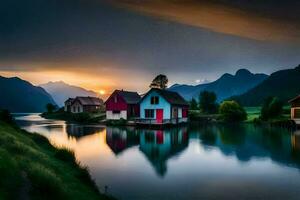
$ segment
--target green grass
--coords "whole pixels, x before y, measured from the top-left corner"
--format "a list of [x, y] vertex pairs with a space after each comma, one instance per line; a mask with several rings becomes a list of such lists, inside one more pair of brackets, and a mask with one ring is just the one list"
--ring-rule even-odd
[[[246, 109], [247, 114], [247, 118], [246, 122], [254, 122], [252, 121], [256, 118], [259, 118], [261, 110], [261, 107], [259, 106], [257, 107], [244, 107], [245, 111]], [[283, 114], [278, 118], [274, 119], [275, 121], [280, 120], [286, 120], [290, 119], [290, 106], [284, 106], [283, 109]]]
[[79, 164], [74, 157], [74, 153], [67, 149], [58, 149], [51, 146], [46, 138], [38, 135], [29, 133], [9, 124], [0, 121], [0, 199], [21, 199], [27, 197], [30, 199], [110, 199], [101, 194], [92, 180], [87, 169]]

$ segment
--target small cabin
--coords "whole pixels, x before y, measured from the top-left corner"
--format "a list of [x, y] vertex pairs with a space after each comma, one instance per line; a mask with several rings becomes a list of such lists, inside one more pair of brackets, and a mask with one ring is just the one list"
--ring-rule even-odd
[[136, 123], [145, 124], [175, 124], [187, 122], [188, 116], [188, 110], [189, 104], [185, 101], [183, 97], [176, 92], [154, 88], [153, 88], [144, 95], [140, 102], [140, 118]]
[[300, 124], [300, 95], [298, 95], [298, 96], [290, 100], [289, 102], [291, 105], [291, 119], [295, 121], [298, 124]]
[[119, 120], [123, 118], [123, 119], [127, 120], [127, 119], [139, 117], [140, 111], [139, 102], [141, 98], [139, 94], [136, 92], [127, 91], [121, 90], [115, 90], [110, 96], [105, 103], [106, 109], [106, 118], [109, 120]]
[[69, 98], [69, 99], [65, 101], [65, 105], [64, 110], [67, 112], [76, 113], [89, 112], [94, 112], [100, 109], [103, 105], [103, 100], [99, 98], [93, 97], [77, 97], [75, 98]]

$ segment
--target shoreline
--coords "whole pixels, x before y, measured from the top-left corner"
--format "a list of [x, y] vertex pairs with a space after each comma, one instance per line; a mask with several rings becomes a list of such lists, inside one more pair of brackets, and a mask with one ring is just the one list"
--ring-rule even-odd
[[[209, 124], [232, 124], [241, 123], [258, 125], [275, 127], [279, 127], [291, 129], [298, 129], [299, 127], [291, 119], [284, 117], [278, 119], [274, 119], [269, 121], [264, 121], [252, 119], [251, 118], [241, 122], [226, 122], [219, 119], [219, 114], [207, 115], [203, 114], [196, 117], [190, 117], [187, 123], [182, 124], [170, 125], [172, 126], [164, 125], [145, 125], [141, 127], [143, 127], [152, 129], [155, 128], [163, 129], [172, 127], [176, 127], [186, 125], [188, 126], [194, 124], [208, 125]], [[78, 114], [62, 113], [42, 113], [40, 116], [46, 119], [64, 120], [67, 123], [75, 123], [85, 125], [96, 125], [119, 126], [127, 126], [140, 128], [141, 126], [133, 123], [133, 121], [127, 120], [106, 120], [102, 114], [102, 119], [100, 120], [96, 118], [91, 117], [86, 120], [82, 119], [76, 121], [73, 116], [79, 115]], [[89, 113], [78, 113], [80, 115], [87, 116]]]

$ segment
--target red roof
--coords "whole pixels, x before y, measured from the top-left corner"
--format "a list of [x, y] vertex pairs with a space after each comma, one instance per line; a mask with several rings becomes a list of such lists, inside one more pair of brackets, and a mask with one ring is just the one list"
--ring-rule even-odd
[[112, 94], [107, 100], [106, 102], [108, 102], [108, 100], [109, 100], [111, 96], [115, 95], [116, 93], [122, 97], [127, 104], [138, 104], [141, 98], [139, 94], [136, 92], [127, 91], [121, 90], [115, 90]]

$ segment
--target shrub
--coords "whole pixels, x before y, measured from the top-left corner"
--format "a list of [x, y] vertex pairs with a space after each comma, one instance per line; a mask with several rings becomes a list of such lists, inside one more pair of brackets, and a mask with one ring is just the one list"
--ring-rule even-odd
[[238, 104], [237, 102], [233, 101], [224, 101], [220, 106], [219, 113], [220, 111], [221, 117], [224, 121], [231, 122], [238, 122], [243, 121], [247, 119], [247, 114], [243, 107]]
[[56, 108], [56, 106], [50, 103], [49, 102], [46, 106], [47, 112], [49, 113], [53, 113], [53, 112]]
[[127, 120], [126, 120], [122, 118], [119, 120], [109, 120], [105, 123], [108, 125], [117, 126], [125, 126], [127, 124]]
[[267, 97], [269, 98], [265, 99], [263, 106], [261, 110], [261, 114], [260, 116], [262, 120], [267, 120], [276, 118], [280, 116], [283, 112], [283, 104], [278, 98], [274, 97]]
[[218, 104], [216, 103], [217, 97], [215, 93], [214, 92], [204, 91], [200, 93], [199, 100], [199, 106], [201, 110], [205, 113], [212, 114], [217, 113], [218, 109]]
[[8, 110], [0, 110], [0, 121], [2, 121], [10, 124], [14, 124], [14, 119]]
[[86, 122], [90, 120], [90, 116], [89, 113], [75, 113], [77, 114], [72, 114], [72, 116], [73, 120], [79, 123], [82, 123]]

